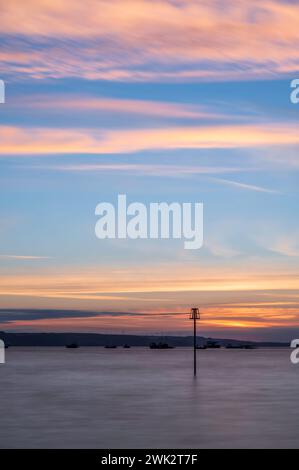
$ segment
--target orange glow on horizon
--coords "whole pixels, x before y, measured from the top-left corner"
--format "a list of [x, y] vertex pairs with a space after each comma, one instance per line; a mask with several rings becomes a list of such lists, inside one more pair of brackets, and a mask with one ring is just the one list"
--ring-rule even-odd
[[[80, 269], [80, 274], [76, 275], [74, 270], [70, 271], [66, 269], [58, 275], [50, 270], [34, 274], [30, 273], [0, 277], [0, 294], [4, 308], [29, 308], [69, 310], [68, 318], [42, 319], [22, 321], [18, 320], [5, 326], [9, 328], [23, 326], [68, 328], [106, 329], [113, 328], [115, 324], [113, 312], [120, 312], [117, 321], [117, 328], [150, 331], [160, 329], [183, 330], [188, 329], [188, 324], [185, 325], [185, 315], [191, 303], [200, 305], [203, 313], [201, 322], [202, 328], [258, 328], [299, 325], [298, 306], [296, 299], [299, 289], [299, 278], [292, 273], [277, 274], [273, 271], [252, 273], [252, 274], [229, 270], [218, 270], [217, 275], [211, 270], [204, 270], [205, 274], [199, 268], [169, 269], [161, 266], [156, 268], [130, 269]], [[98, 316], [79, 318], [72, 318], [71, 311], [80, 310], [99, 312]], [[282, 293], [281, 300], [277, 297]]]

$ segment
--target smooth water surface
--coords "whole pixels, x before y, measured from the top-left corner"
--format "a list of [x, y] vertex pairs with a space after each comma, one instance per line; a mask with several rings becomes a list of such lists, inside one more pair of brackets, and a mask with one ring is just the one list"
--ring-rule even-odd
[[15, 348], [6, 349], [6, 364], [0, 366], [0, 447], [5, 448], [134, 448], [139, 447], [144, 448], [273, 447], [299, 447], [299, 365], [292, 365], [289, 358], [290, 351], [286, 349], [232, 350], [198, 350], [198, 377], [193, 379], [192, 350], [179, 348], [172, 350], [153, 350], [138, 348], [109, 350], [102, 348]]

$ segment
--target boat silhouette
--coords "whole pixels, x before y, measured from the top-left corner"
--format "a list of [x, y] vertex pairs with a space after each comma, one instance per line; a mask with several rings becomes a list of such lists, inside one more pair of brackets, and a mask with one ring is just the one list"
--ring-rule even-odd
[[209, 348], [217, 349], [221, 348], [221, 345], [219, 344], [215, 341], [208, 340], [206, 345], [208, 349]]
[[253, 346], [249, 344], [243, 344], [243, 345], [241, 344], [233, 345], [230, 343], [225, 346], [227, 350], [228, 349], [254, 349], [254, 346]]
[[159, 342], [159, 343], [152, 342], [151, 344], [150, 342], [149, 348], [152, 349], [172, 349], [175, 347], [168, 345], [168, 343]]
[[76, 343], [69, 343], [71, 344], [66, 344], [66, 346], [64, 347], [74, 349], [76, 348], [79, 348], [79, 345]]

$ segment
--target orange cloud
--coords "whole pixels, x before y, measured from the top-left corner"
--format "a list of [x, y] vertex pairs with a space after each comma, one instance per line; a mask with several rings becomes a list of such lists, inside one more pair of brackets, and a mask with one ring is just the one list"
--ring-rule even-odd
[[178, 127], [146, 129], [107, 130], [85, 129], [67, 129], [21, 128], [5, 126], [0, 126], [0, 154], [7, 155], [11, 154], [22, 155], [61, 154], [105, 154], [138, 152], [144, 150], [211, 148], [232, 148], [286, 145], [299, 144], [299, 136], [297, 127], [292, 124], [252, 125], [228, 125], [193, 127]]
[[[299, 323], [299, 276], [291, 270], [285, 271], [280, 267], [275, 269], [257, 268], [251, 272], [235, 268], [218, 268], [216, 272], [213, 268], [185, 265], [162, 265], [122, 268], [112, 266], [99, 268], [62, 268], [58, 270], [53, 268], [33, 270], [10, 275], [0, 274], [0, 295], [2, 308], [35, 309], [49, 309], [70, 310], [66, 318], [52, 318], [48, 312], [46, 319], [22, 320], [22, 314], [11, 323], [6, 323], [9, 328], [17, 327], [71, 329], [86, 330], [102, 330], [129, 329], [133, 331], [170, 331], [191, 329], [186, 315], [191, 305], [199, 305], [202, 312], [200, 326], [202, 330], [214, 328], [237, 328], [298, 327]], [[93, 316], [81, 318], [77, 315], [72, 316], [72, 310], [85, 310], [93, 312], [106, 312], [105, 315]], [[112, 312], [123, 312], [116, 320]]]
[[[154, 268], [149, 267], [132, 269], [115, 269], [106, 267], [102, 269], [90, 268], [79, 268], [79, 274], [74, 274], [73, 270], [59, 270], [59, 275], [49, 270], [32, 274], [26, 271], [26, 275], [0, 275], [0, 296], [25, 296], [59, 298], [70, 298], [93, 299], [97, 296], [116, 296], [120, 295], [124, 298], [128, 294], [179, 293], [220, 292], [294, 290], [299, 290], [299, 277], [291, 272], [281, 272], [277, 273], [268, 271], [262, 272], [257, 271], [251, 274], [236, 270], [232, 271], [218, 268], [217, 274], [211, 269], [202, 269], [188, 266], [186, 267], [178, 266], [170, 268], [160, 265]], [[160, 296], [156, 300], [160, 300]]]

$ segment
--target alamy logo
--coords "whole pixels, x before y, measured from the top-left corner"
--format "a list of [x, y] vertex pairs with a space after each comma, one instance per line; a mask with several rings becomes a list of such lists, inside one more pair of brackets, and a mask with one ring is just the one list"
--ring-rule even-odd
[[126, 195], [122, 194], [118, 196], [118, 203], [116, 209], [113, 204], [106, 202], [102, 202], [97, 205], [95, 210], [95, 214], [100, 217], [95, 226], [95, 233], [98, 239], [103, 239], [108, 238], [113, 239], [117, 238], [122, 239], [148, 239], [171, 239], [184, 239], [184, 249], [198, 249], [202, 247], [203, 243], [203, 203], [183, 203], [173, 202], [169, 204], [165, 202], [155, 203], [150, 203], [148, 208], [145, 204], [138, 202], [134, 202], [128, 205]]
[[295, 349], [292, 352], [290, 356], [290, 359], [293, 364], [298, 364], [299, 362], [299, 339], [295, 339], [291, 341], [290, 347]]
[[3, 80], [0, 80], [0, 104], [3, 103], [1, 104], [5, 103], [5, 86]]
[[292, 89], [293, 87], [294, 89], [290, 95], [290, 99], [291, 103], [295, 104], [299, 103], [299, 79], [296, 79], [292, 80], [290, 85]]
[[0, 364], [4, 364], [5, 362], [5, 345], [4, 341], [0, 339]]

